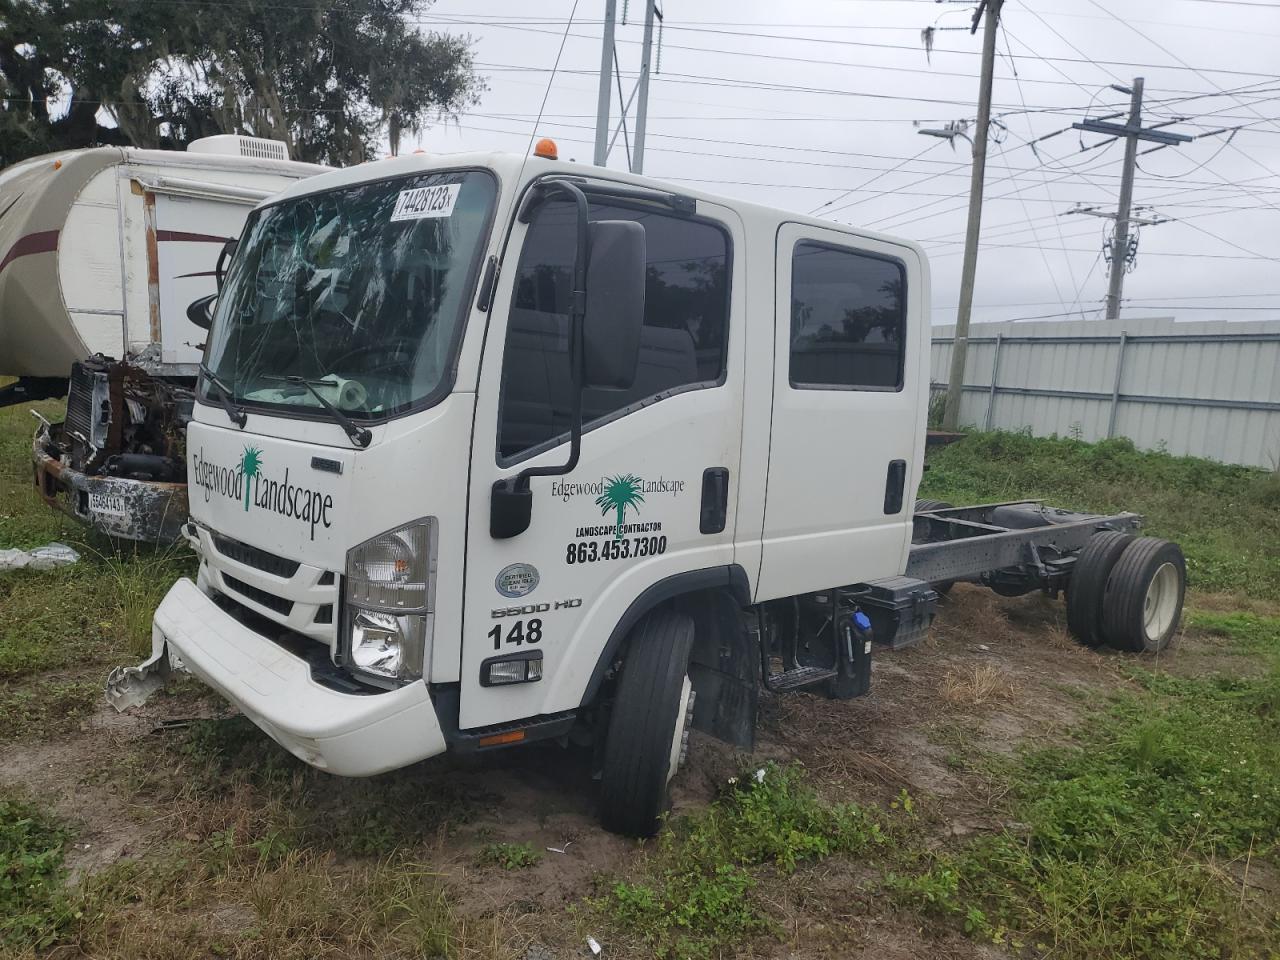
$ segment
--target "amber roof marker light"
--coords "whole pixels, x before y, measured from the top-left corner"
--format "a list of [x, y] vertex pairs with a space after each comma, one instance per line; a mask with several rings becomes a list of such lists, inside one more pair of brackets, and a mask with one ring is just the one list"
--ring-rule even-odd
[[558, 149], [556, 144], [551, 138], [542, 138], [536, 144], [533, 151], [534, 156], [546, 159], [554, 160], [558, 159]]

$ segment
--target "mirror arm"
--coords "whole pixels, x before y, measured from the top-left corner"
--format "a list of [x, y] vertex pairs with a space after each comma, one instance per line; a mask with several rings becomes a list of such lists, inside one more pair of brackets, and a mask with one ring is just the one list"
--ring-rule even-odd
[[572, 472], [579, 462], [583, 421], [583, 336], [586, 305], [586, 275], [588, 259], [588, 201], [582, 190], [574, 184], [564, 181], [550, 181], [544, 185], [545, 196], [559, 191], [567, 194], [577, 207], [576, 244], [570, 310], [570, 328], [572, 395], [569, 457], [565, 464], [529, 467], [521, 471], [514, 480], [514, 490], [523, 491], [529, 490], [530, 478], [537, 476], [559, 476]]
[[215, 265], [215, 274], [216, 290], [220, 293], [225, 280], [225, 272], [224, 268], [227, 260], [234, 252], [238, 246], [238, 240], [233, 238], [226, 241], [223, 246], [220, 252]]
[[589, 252], [588, 203], [584, 192], [574, 184], [559, 180], [546, 182], [543, 188], [545, 197], [554, 192], [564, 192], [574, 201], [577, 209], [576, 242], [570, 309], [570, 357], [572, 401], [570, 415], [570, 447], [568, 459], [564, 464], [526, 467], [515, 476], [498, 480], [493, 484], [490, 526], [491, 536], [501, 539], [517, 536], [529, 527], [532, 505], [531, 478], [538, 476], [560, 476], [572, 472], [579, 462], [583, 424], [584, 347], [583, 342], [586, 301], [586, 276]]

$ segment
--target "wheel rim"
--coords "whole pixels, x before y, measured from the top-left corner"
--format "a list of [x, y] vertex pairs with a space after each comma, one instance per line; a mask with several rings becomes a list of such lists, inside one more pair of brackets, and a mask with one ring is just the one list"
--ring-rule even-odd
[[1143, 612], [1145, 637], [1150, 642], [1156, 641], [1164, 635], [1173, 623], [1178, 603], [1179, 585], [1178, 571], [1173, 563], [1164, 563], [1158, 568], [1148, 586], [1144, 601]]
[[693, 694], [691, 681], [686, 673], [683, 679], [680, 701], [669, 756], [669, 764], [667, 778], [668, 783], [675, 777], [687, 751], [687, 741], [689, 722], [693, 704]]

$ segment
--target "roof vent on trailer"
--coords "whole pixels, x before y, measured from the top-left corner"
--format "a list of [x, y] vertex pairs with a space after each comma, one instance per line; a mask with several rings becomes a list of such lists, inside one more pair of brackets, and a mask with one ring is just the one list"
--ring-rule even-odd
[[193, 141], [187, 145], [187, 152], [245, 157], [247, 158], [286, 161], [290, 159], [287, 144], [281, 141], [240, 135], [223, 134], [206, 137]]

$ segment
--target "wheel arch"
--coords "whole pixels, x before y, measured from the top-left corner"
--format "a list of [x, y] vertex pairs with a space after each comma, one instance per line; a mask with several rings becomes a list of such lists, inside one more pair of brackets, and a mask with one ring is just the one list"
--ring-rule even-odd
[[705, 597], [709, 600], [728, 595], [739, 607], [748, 607], [752, 601], [750, 583], [745, 569], [737, 563], [678, 573], [659, 580], [649, 586], [632, 601], [614, 626], [597, 660], [581, 700], [581, 707], [589, 706], [596, 698], [612, 665], [623, 651], [628, 637], [634, 627], [645, 615], [662, 606], [677, 600], [686, 601]]

